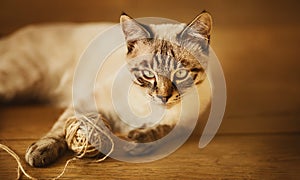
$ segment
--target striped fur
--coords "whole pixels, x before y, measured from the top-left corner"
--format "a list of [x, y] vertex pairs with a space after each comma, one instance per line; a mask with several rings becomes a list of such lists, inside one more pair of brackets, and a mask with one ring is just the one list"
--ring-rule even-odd
[[[181, 96], [186, 92], [194, 85], [201, 83], [205, 77], [204, 71], [207, 64], [208, 47], [211, 27], [211, 19], [209, 14], [205, 12], [200, 15], [186, 27], [181, 24], [174, 24], [152, 25], [146, 28], [128, 16], [124, 15], [122, 25], [128, 48], [127, 59], [129, 68], [135, 78], [135, 82], [141, 86], [147, 88], [148, 94], [150, 98], [158, 103], [169, 105], [179, 102]], [[187, 74], [186, 78], [179, 79], [175, 76], [179, 72], [183, 72]], [[153, 78], [146, 77], [143, 73], [145, 71], [153, 73]]]

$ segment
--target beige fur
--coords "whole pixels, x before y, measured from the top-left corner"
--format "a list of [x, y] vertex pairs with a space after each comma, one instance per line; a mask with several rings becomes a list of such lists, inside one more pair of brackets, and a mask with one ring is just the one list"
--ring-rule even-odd
[[[5, 101], [9, 101], [15, 98], [20, 98], [46, 100], [57, 106], [66, 108], [66, 110], [47, 134], [28, 148], [25, 158], [30, 165], [38, 167], [48, 165], [60, 156], [65, 150], [67, 146], [64, 140], [64, 124], [67, 119], [75, 114], [72, 105], [72, 85], [73, 75], [80, 56], [93, 38], [98, 34], [113, 25], [109, 23], [96, 23], [94, 24], [46, 24], [26, 27], [0, 40], [0, 100]], [[126, 63], [126, 47], [122, 47], [110, 56], [104, 65], [103, 71], [99, 72], [97, 82], [94, 94], [100, 113], [107, 117], [115, 131], [126, 136], [129, 133], [137, 139], [133, 140], [140, 140], [138, 127], [131, 127], [120, 120], [118, 116], [114, 111], [110, 93], [113, 80], [120, 67]], [[149, 113], [149, 100], [145, 96], [145, 90], [137, 85], [133, 85], [129, 94], [129, 98], [130, 106], [134, 113], [140, 116], [144, 116]], [[162, 121], [149, 128], [166, 129], [166, 133], [176, 124], [179, 116], [181, 105], [178, 103], [167, 109], [166, 113]], [[209, 84], [206, 80], [197, 86], [197, 90], [201, 96], [201, 114], [209, 103], [210, 97], [210, 89]], [[151, 26], [160, 34], [160, 38], [171, 38], [172, 32], [177, 33], [184, 28], [184, 24], [180, 24], [175, 29], [173, 25]], [[89, 102], [83, 102], [82, 106], [85, 106]], [[161, 137], [166, 134], [160, 134], [159, 137]], [[127, 93], [120, 90], [120, 93]]]

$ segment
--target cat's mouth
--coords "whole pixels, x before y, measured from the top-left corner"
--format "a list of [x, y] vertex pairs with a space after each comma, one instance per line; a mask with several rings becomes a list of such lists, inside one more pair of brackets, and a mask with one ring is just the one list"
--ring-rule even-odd
[[156, 97], [150, 94], [148, 94], [147, 98], [151, 101], [155, 103], [156, 104], [161, 105], [167, 108], [168, 109], [179, 103], [180, 103], [180, 96], [172, 97], [167, 100], [163, 101], [162, 99], [161, 101], [161, 98]]

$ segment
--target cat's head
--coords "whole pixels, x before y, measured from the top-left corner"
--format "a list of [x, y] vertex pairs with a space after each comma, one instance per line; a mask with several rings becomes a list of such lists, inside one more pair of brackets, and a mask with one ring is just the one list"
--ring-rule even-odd
[[[170, 105], [178, 103], [182, 95], [195, 84], [200, 84], [205, 78], [205, 71], [209, 49], [210, 34], [212, 26], [212, 19], [210, 14], [206, 12], [201, 12], [192, 22], [187, 25], [183, 24], [172, 24], [150, 25], [145, 25], [138, 22], [125, 14], [121, 15], [120, 21], [127, 45], [127, 61], [129, 69], [134, 78], [134, 82], [145, 90], [147, 95], [154, 101], [159, 104]], [[198, 60], [202, 61], [200, 64]]]

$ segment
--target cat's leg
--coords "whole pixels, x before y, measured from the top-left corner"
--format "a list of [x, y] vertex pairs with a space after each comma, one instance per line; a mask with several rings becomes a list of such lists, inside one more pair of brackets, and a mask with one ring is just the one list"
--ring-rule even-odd
[[65, 140], [65, 136], [64, 127], [66, 120], [74, 115], [74, 111], [73, 108], [68, 108], [61, 116], [58, 120], [53, 126], [51, 130], [43, 137], [39, 140], [30, 145], [27, 150], [25, 155], [25, 159], [31, 166], [40, 167], [46, 166], [50, 164], [56, 160], [63, 154], [64, 154], [67, 149], [67, 144]]

